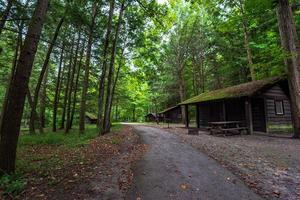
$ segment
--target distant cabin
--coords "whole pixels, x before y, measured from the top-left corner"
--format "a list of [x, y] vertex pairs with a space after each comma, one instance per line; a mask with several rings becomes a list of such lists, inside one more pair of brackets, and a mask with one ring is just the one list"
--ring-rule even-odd
[[157, 115], [153, 113], [150, 113], [145, 116], [145, 121], [148, 122], [155, 122], [157, 118]]
[[[251, 134], [253, 131], [260, 132], [272, 132], [290, 131], [292, 128], [292, 119], [288, 85], [287, 79], [280, 77], [276, 77], [242, 84], [226, 88], [204, 93], [183, 102], [179, 105], [185, 106], [186, 111], [188, 110], [189, 106], [196, 106], [196, 122], [198, 128], [206, 128], [209, 126], [209, 122], [230, 121], [242, 121]], [[189, 113], [186, 112], [186, 118], [189, 119]], [[189, 121], [187, 119], [186, 126], [189, 127]]]
[[85, 122], [88, 124], [97, 124], [97, 115], [96, 115], [92, 113], [86, 112], [85, 118]]
[[175, 123], [179, 123], [182, 122], [182, 113], [181, 106], [173, 106], [175, 107], [171, 107], [164, 110], [159, 113], [160, 118], [165, 122]]

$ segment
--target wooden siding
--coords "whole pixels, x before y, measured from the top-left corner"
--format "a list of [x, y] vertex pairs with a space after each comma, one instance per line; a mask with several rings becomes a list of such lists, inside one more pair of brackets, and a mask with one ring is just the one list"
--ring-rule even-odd
[[[291, 125], [292, 123], [292, 119], [290, 102], [288, 97], [281, 88], [280, 86], [276, 85], [265, 92], [263, 95], [265, 99], [266, 113], [267, 126], [278, 125], [278, 126], [283, 125]], [[276, 100], [283, 101], [283, 105], [284, 113], [285, 114], [281, 115], [276, 114], [275, 102]], [[269, 132], [275, 132], [271, 129], [268, 129]]]
[[164, 113], [163, 115], [164, 119], [170, 122], [177, 123], [181, 122], [182, 121], [182, 117], [181, 108], [180, 106]]
[[271, 97], [274, 99], [288, 99], [288, 97], [287, 96], [279, 85], [276, 85], [274, 86], [263, 93], [263, 96], [268, 97], [266, 98]]

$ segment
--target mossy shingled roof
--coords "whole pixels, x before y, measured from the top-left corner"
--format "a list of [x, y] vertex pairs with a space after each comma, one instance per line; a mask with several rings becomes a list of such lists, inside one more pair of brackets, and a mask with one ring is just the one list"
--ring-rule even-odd
[[177, 105], [172, 107], [171, 107], [164, 110], [158, 113], [161, 114], [162, 114], [170, 111], [177, 108], [179, 106]]
[[268, 88], [285, 79], [284, 77], [273, 77], [271, 78], [264, 79], [262, 80], [254, 81], [234, 86], [203, 93], [199, 95], [185, 101], [179, 104], [180, 105], [194, 104], [197, 103], [210, 101], [217, 100], [232, 98], [245, 97], [249, 97], [253, 96], [257, 94], [261, 91]]

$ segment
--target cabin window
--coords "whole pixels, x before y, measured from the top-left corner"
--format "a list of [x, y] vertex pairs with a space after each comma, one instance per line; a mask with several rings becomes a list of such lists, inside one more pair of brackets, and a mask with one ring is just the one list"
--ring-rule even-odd
[[275, 101], [275, 110], [277, 115], [284, 115], [284, 106], [282, 105], [284, 105], [283, 102], [284, 101]]

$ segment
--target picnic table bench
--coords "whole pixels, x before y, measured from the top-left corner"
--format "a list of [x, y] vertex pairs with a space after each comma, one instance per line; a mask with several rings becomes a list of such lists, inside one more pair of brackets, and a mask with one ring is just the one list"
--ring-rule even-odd
[[241, 131], [247, 130], [247, 127], [243, 127], [242, 124], [244, 122], [240, 121], [222, 121], [218, 122], [209, 122], [209, 126], [210, 133], [211, 135], [218, 134], [222, 134], [226, 135], [229, 133], [233, 134], [234, 133], [240, 134], [243, 132]]

